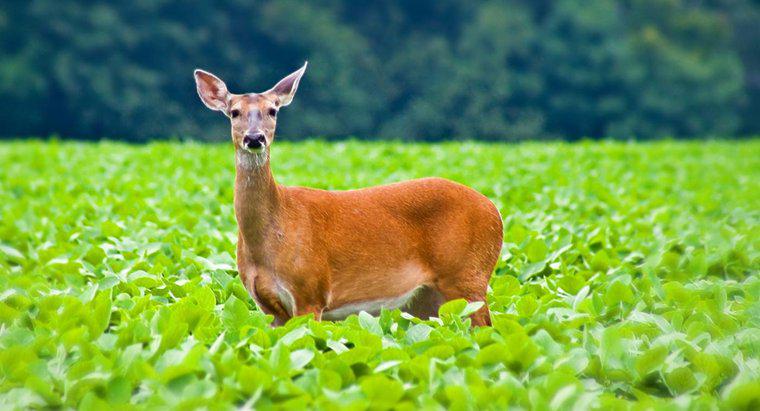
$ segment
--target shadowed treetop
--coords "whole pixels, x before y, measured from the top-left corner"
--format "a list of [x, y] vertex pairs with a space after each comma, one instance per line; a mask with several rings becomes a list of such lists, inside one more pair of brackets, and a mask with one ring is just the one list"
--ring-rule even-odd
[[226, 79], [231, 92], [261, 91], [308, 59], [311, 67], [300, 88], [298, 101], [281, 118], [280, 135], [291, 139], [312, 136], [434, 140], [472, 138], [495, 140], [598, 137], [633, 138], [725, 136], [760, 132], [760, 57], [756, 45], [760, 37], [760, 12], [756, 3], [746, 0], [686, 1], [631, 0], [487, 1], [444, 0], [356, 2], [332, 0], [296, 1], [173, 2], [87, 2], [71, 0], [41, 0], [4, 5], [0, 13], [0, 137], [59, 135], [78, 138], [115, 138], [136, 141], [177, 136], [215, 140], [228, 139], [225, 124], [206, 112], [194, 95], [193, 68], [204, 67]]

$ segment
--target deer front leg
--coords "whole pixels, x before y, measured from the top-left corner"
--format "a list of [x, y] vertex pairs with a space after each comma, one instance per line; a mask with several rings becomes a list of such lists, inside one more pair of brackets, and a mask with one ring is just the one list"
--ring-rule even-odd
[[[275, 277], [264, 270], [257, 275], [254, 282], [254, 291], [253, 296], [262, 311], [275, 317], [274, 325], [276, 326], [285, 324], [292, 317], [313, 313], [316, 320], [320, 320], [325, 304], [319, 293], [300, 294], [296, 292], [299, 288], [290, 287], [286, 282], [281, 279]], [[312, 290], [319, 289], [316, 287], [306, 287], [302, 289]]]
[[274, 321], [273, 326], [281, 325], [285, 323], [291, 316], [289, 312], [280, 299], [276, 286], [269, 276], [257, 271], [253, 266], [244, 267], [240, 265], [240, 277], [247, 291], [261, 311], [274, 317]]
[[291, 318], [291, 314], [282, 301], [275, 285], [270, 281], [270, 277], [260, 275], [254, 283], [254, 290], [253, 297], [259, 307], [266, 313], [274, 316], [273, 326], [279, 326], [284, 324]]
[[313, 314], [316, 321], [321, 321], [322, 313], [324, 309], [324, 306], [318, 305], [308, 305], [301, 308], [300, 306], [295, 315], [298, 316]]
[[290, 279], [293, 300], [294, 304], [293, 311], [293, 316], [299, 316], [313, 314], [316, 321], [321, 321], [323, 312], [327, 306], [327, 298], [329, 287], [329, 283], [324, 276], [311, 273], [299, 273], [299, 275]]

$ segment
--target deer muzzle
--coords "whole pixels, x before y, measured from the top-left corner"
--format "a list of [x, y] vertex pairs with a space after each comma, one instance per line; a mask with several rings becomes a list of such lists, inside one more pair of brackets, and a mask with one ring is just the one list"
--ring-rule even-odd
[[266, 139], [264, 134], [258, 132], [256, 133], [247, 133], [242, 140], [242, 144], [243, 148], [249, 151], [260, 151], [264, 149], [266, 145]]

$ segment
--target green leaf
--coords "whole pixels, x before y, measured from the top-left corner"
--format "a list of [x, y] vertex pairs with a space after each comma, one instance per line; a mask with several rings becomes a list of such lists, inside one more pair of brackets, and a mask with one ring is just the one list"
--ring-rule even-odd
[[301, 338], [308, 334], [309, 330], [306, 325], [302, 325], [292, 330], [280, 338], [280, 342], [285, 345], [289, 346]]
[[415, 324], [406, 331], [405, 340], [408, 344], [414, 344], [420, 342], [426, 341], [431, 332], [433, 328], [425, 324]]
[[375, 407], [386, 408], [391, 406], [397, 402], [404, 394], [404, 390], [402, 384], [381, 374], [366, 377], [359, 382], [362, 390], [369, 400]]
[[361, 327], [370, 332], [377, 335], [382, 335], [383, 333], [382, 329], [379, 322], [379, 319], [367, 313], [368, 312], [361, 311], [358, 316]]
[[242, 327], [249, 321], [250, 313], [245, 303], [233, 296], [230, 296], [224, 304], [222, 314], [222, 322], [227, 330], [231, 332], [231, 335], [238, 335]]
[[737, 381], [728, 386], [723, 393], [725, 404], [728, 408], [738, 410], [748, 410], [757, 409], [758, 405], [760, 405], [760, 381], [756, 380], [745, 380], [738, 377]]
[[480, 301], [475, 301], [471, 302], [468, 302], [467, 304], [462, 311], [461, 310], [460, 316], [465, 317], [470, 315], [474, 313], [484, 306], [486, 302]]
[[466, 300], [462, 299], [454, 299], [446, 302], [439, 307], [438, 313], [440, 317], [443, 317], [449, 315], [457, 317], [461, 317], [468, 304]]
[[543, 240], [534, 238], [529, 241], [525, 248], [525, 252], [531, 262], [534, 263], [544, 260], [546, 257], [548, 252], [548, 248]]
[[105, 331], [109, 324], [112, 310], [111, 299], [111, 289], [108, 289], [97, 294], [90, 305], [90, 313], [89, 322], [90, 338], [97, 338]]
[[682, 394], [696, 388], [698, 383], [692, 371], [687, 367], [680, 367], [667, 374], [665, 379], [671, 391], [675, 394]]
[[520, 281], [525, 281], [544, 271], [546, 267], [546, 261], [541, 260], [537, 262], [525, 265], [519, 275]]
[[651, 348], [636, 358], [636, 369], [640, 377], [643, 377], [650, 373], [660, 369], [663, 365], [664, 361], [668, 354], [668, 349], [664, 346], [657, 346]]
[[142, 270], [137, 270], [136, 272], [130, 273], [128, 277], [128, 281], [138, 287], [153, 288], [162, 285], [161, 281], [154, 275], [152, 275]]
[[510, 348], [503, 344], [492, 344], [479, 351], [476, 357], [476, 361], [481, 365], [491, 365], [503, 363], [504, 364], [508, 363], [512, 358]]
[[338, 354], [348, 351], [348, 349], [343, 343], [331, 339], [327, 341], [326, 345], [332, 350]]
[[305, 367], [314, 357], [314, 352], [308, 349], [300, 349], [290, 353], [290, 365], [291, 369], [299, 370]]
[[106, 398], [109, 404], [114, 405], [127, 403], [130, 399], [132, 392], [132, 386], [126, 378], [122, 377], [118, 377], [111, 380], [108, 384], [106, 390]]
[[2, 244], [0, 244], [0, 253], [4, 258], [7, 261], [19, 264], [23, 263], [25, 261], [25, 257], [21, 252], [10, 246]]

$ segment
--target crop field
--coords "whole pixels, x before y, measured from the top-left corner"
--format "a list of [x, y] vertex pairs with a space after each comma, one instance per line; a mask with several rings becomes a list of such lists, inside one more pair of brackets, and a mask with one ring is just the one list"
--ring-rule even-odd
[[339, 409], [664, 409], [759, 409], [760, 399], [760, 139], [730, 142], [562, 143], [500, 145], [465, 142], [432, 145], [397, 142], [372, 143], [276, 142], [272, 153], [273, 172], [279, 183], [331, 189], [348, 189], [432, 175], [453, 179], [481, 191], [497, 204], [505, 221], [504, 247], [487, 295], [495, 326], [471, 329], [466, 315], [473, 307], [457, 300], [442, 306], [439, 319], [422, 321], [395, 310], [373, 317], [364, 313], [340, 322], [316, 322], [310, 317], [295, 318], [282, 327], [270, 328], [271, 319], [258, 310], [238, 279], [235, 262], [236, 227], [232, 205], [234, 161], [230, 144], [157, 143], [141, 146], [114, 143], [0, 142], [0, 409], [16, 408]]

